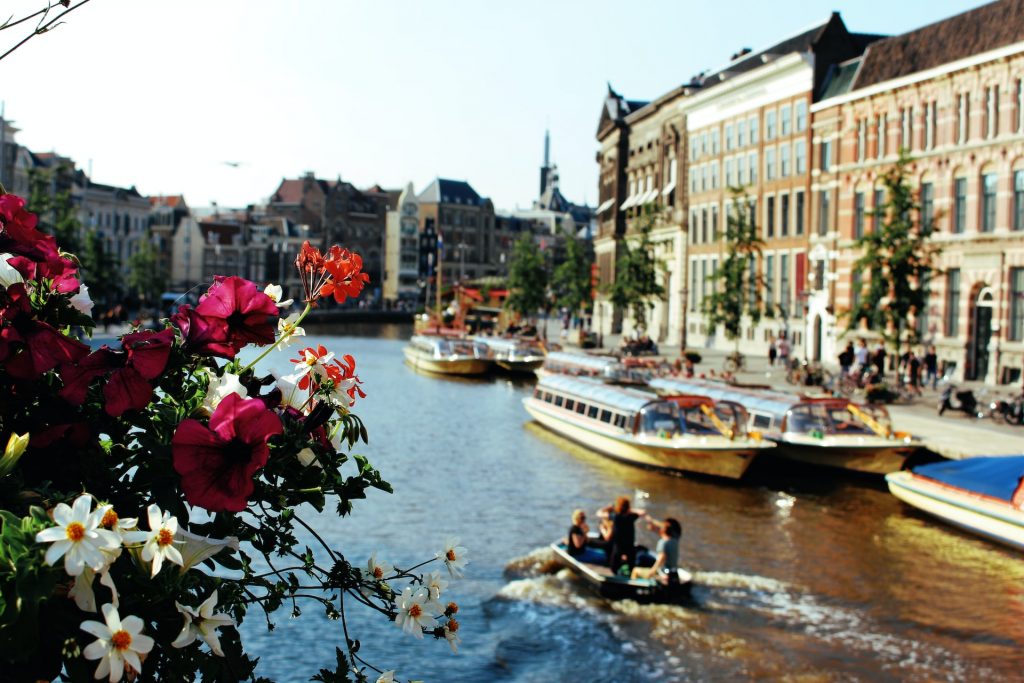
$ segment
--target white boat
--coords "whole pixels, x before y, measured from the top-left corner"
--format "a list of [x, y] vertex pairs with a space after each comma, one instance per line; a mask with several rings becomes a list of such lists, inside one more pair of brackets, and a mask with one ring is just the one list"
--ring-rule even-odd
[[490, 349], [495, 365], [507, 371], [517, 373], [533, 373], [544, 364], [546, 354], [543, 345], [537, 340], [533, 339], [474, 336], [473, 341], [486, 345]]
[[481, 375], [489, 371], [493, 364], [489, 349], [484, 345], [469, 339], [455, 337], [428, 335], [414, 335], [403, 351], [406, 363], [415, 369], [434, 373], [460, 375]]
[[779, 445], [774, 455], [802, 462], [877, 474], [885, 474], [902, 468], [908, 456], [922, 445], [908, 433], [894, 431], [887, 411], [881, 406], [855, 403], [843, 398], [801, 396], [754, 387], [746, 387], [705, 380], [668, 378], [651, 380], [650, 387], [661, 393], [697, 393], [719, 400], [733, 401], [743, 406], [750, 416], [749, 429], [758, 431]]
[[548, 376], [540, 379], [532, 396], [524, 399], [524, 406], [533, 418], [547, 428], [608, 457], [644, 467], [679, 472], [695, 473], [737, 479], [742, 476], [758, 453], [775, 446], [771, 443], [746, 433], [747, 415], [741, 406], [726, 401], [716, 402], [704, 397], [694, 396], [663, 398], [648, 392], [606, 384], [594, 379], [563, 376]]
[[580, 352], [553, 351], [547, 354], [541, 367], [537, 369], [536, 374], [540, 377], [556, 375], [565, 375], [579, 377], [590, 377], [605, 378], [610, 377], [616, 367], [619, 363], [619, 359], [613, 356], [588, 354]]
[[886, 478], [891, 493], [908, 504], [965, 530], [1024, 551], [1024, 488], [1021, 481], [1024, 476], [1024, 456], [992, 456], [923, 465], [908, 471], [889, 473]]
[[667, 574], [655, 579], [634, 579], [614, 574], [606, 564], [586, 562], [568, 553], [564, 542], [552, 543], [551, 548], [561, 562], [575, 571], [603, 597], [611, 599], [631, 599], [640, 602], [679, 602], [689, 595], [693, 577], [691, 573], [681, 568], [675, 569], [675, 576], [670, 580]]

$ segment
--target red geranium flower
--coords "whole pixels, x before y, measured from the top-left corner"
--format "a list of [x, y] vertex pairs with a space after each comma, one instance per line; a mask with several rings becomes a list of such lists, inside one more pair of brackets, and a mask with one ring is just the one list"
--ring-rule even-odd
[[199, 314], [207, 318], [220, 319], [226, 321], [228, 342], [237, 351], [250, 343], [263, 345], [275, 342], [276, 319], [279, 310], [275, 302], [252, 282], [236, 276], [216, 278], [214, 283], [200, 301], [195, 310]]
[[357, 297], [370, 277], [365, 273], [361, 272], [362, 260], [358, 254], [334, 245], [330, 250], [325, 267], [332, 278], [321, 287], [320, 293], [323, 297], [333, 295], [337, 303], [342, 303], [349, 297]]
[[266, 464], [269, 454], [267, 442], [271, 437], [282, 433], [281, 419], [258, 399], [244, 399], [232, 393], [222, 400], [209, 420], [209, 427], [196, 419], [186, 419], [178, 427], [172, 440], [173, 467], [182, 476], [182, 488], [189, 503], [214, 512], [225, 511], [238, 512], [244, 510], [254, 489], [253, 475]]
[[304, 291], [304, 301], [311, 304], [315, 304], [315, 300], [319, 297], [321, 289], [331, 276], [326, 271], [326, 259], [320, 251], [305, 240], [295, 262]]

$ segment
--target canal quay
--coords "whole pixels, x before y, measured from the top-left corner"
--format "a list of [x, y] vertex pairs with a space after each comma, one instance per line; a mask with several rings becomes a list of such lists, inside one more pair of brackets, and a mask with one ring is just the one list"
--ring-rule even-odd
[[[454, 581], [447, 592], [459, 602], [462, 640], [456, 656], [442, 643], [399, 638], [392, 624], [354, 610], [348, 617], [371, 659], [386, 661], [405, 675], [430, 681], [1003, 681], [1024, 680], [1024, 555], [964, 533], [917, 512], [889, 494], [882, 478], [758, 461], [740, 481], [668, 475], [617, 463], [570, 443], [532, 422], [521, 404], [533, 389], [534, 380], [503, 377], [460, 379], [418, 374], [403, 364], [402, 349], [412, 331], [407, 326], [347, 327], [345, 336], [311, 336], [305, 341], [355, 356], [367, 396], [357, 407], [370, 433], [370, 444], [359, 448], [395, 487], [393, 496], [373, 491], [350, 518], [320, 517], [318, 530], [358, 564], [375, 551], [390, 562], [410, 564], [432, 555], [448, 535], [457, 535], [470, 554], [465, 579]], [[601, 600], [579, 578], [556, 563], [548, 545], [566, 533], [574, 507], [593, 514], [618, 496], [639, 490], [650, 494], [643, 504], [655, 518], [677, 517], [683, 524], [679, 563], [696, 576], [690, 599], [676, 606]], [[261, 660], [262, 673], [280, 681], [294, 680], [296, 652], [314, 667], [331, 661], [342, 636], [339, 625], [310, 611], [302, 620], [280, 620], [272, 636], [258, 618], [245, 620], [242, 639]], [[938, 422], [950, 438], [965, 427], [984, 429], [996, 446], [1018, 438], [1011, 429], [974, 425], [954, 417]], [[657, 539], [638, 524], [638, 542], [652, 546]]]

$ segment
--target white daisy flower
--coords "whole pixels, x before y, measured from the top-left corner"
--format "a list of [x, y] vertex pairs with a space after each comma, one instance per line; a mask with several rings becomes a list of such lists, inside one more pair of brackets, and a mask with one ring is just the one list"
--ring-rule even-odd
[[64, 557], [65, 571], [72, 576], [79, 576], [87, 566], [97, 571], [106, 565], [108, 560], [103, 550], [116, 550], [121, 544], [121, 536], [117, 533], [98, 527], [102, 516], [90, 512], [92, 496], [88, 494], [83, 494], [74, 501], [73, 507], [61, 502], [53, 509], [53, 518], [57, 526], [45, 529], [36, 535], [36, 542], [48, 542], [53, 544], [46, 552], [44, 561], [48, 565], [53, 565], [59, 558]]
[[177, 609], [184, 617], [184, 627], [177, 637], [171, 644], [174, 648], [183, 648], [194, 642], [197, 637], [202, 639], [211, 649], [214, 654], [223, 657], [224, 654], [220, 646], [219, 637], [215, 629], [235, 625], [233, 619], [225, 613], [214, 614], [213, 610], [216, 606], [218, 595], [216, 589], [196, 610], [176, 602]]
[[153, 639], [141, 633], [144, 626], [143, 621], [137, 616], [128, 616], [121, 620], [116, 607], [110, 604], [106, 604], [101, 607], [105, 623], [90, 620], [82, 623], [79, 628], [97, 637], [96, 641], [87, 646], [82, 653], [86, 659], [100, 660], [95, 673], [95, 678], [99, 679], [109, 675], [109, 682], [115, 683], [122, 678], [126, 665], [136, 673], [141, 672], [142, 667], [139, 655], [149, 653], [154, 644]]
[[296, 326], [300, 313], [297, 312], [290, 315], [286, 318], [278, 318], [278, 327], [279, 337], [284, 340], [281, 344], [281, 348], [286, 348], [290, 345], [298, 340], [298, 338], [306, 335], [304, 328]]
[[240, 382], [239, 375], [226, 372], [220, 377], [211, 372], [209, 376], [209, 381], [207, 391], [203, 401], [202, 407], [208, 414], [212, 414], [223, 399], [233, 393], [242, 398], [247, 398], [247, 390]]
[[375, 551], [369, 558], [367, 564], [367, 568], [365, 572], [368, 577], [376, 581], [381, 581], [389, 574], [393, 571], [393, 566], [382, 560], [377, 560]]
[[424, 576], [424, 587], [427, 588], [431, 599], [435, 600], [439, 600], [443, 590], [448, 587], [449, 582], [442, 577], [440, 571], [435, 570]]
[[466, 548], [458, 545], [459, 541], [458, 537], [451, 537], [447, 539], [444, 550], [436, 556], [443, 560], [445, 565], [449, 573], [452, 577], [459, 578], [463, 575], [462, 571], [468, 562], [466, 558], [467, 552]]
[[407, 586], [397, 600], [398, 612], [395, 621], [396, 625], [405, 632], [422, 639], [422, 628], [434, 629], [438, 625], [433, 615], [430, 614], [427, 604], [428, 594], [426, 589], [420, 588], [414, 591], [412, 587]]
[[70, 298], [69, 303], [77, 310], [87, 316], [91, 316], [92, 311], [94, 304], [89, 295], [87, 285], [81, 284], [79, 288], [79, 292]]
[[2, 253], [0, 256], [0, 286], [8, 288], [15, 284], [24, 282], [24, 279], [20, 272], [9, 263], [9, 259], [15, 258], [12, 253]]
[[301, 379], [309, 369], [295, 374], [279, 376], [276, 381], [276, 386], [282, 393], [282, 405], [286, 407], [291, 407], [297, 410], [301, 410], [309, 397], [307, 392], [298, 388], [298, 384]]
[[395, 676], [395, 670], [388, 670], [383, 672], [376, 680], [376, 683], [394, 683], [395, 681], [394, 674]]
[[294, 299], [281, 300], [283, 293], [283, 289], [280, 285], [274, 284], [268, 284], [264, 291], [265, 294], [281, 309], [285, 309], [292, 305]]
[[155, 577], [159, 572], [165, 559], [169, 562], [182, 566], [184, 562], [180, 552], [175, 546], [178, 523], [176, 519], [167, 512], [162, 512], [156, 504], [151, 504], [147, 509], [150, 531], [146, 532], [142, 531], [129, 532], [124, 535], [126, 542], [144, 543], [141, 554], [141, 560], [152, 563], [151, 575]]

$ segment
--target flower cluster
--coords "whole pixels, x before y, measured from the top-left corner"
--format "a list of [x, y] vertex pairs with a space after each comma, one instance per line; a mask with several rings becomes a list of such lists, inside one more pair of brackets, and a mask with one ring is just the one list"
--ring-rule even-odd
[[[315, 344], [298, 351], [289, 371], [275, 376], [259, 372], [260, 361], [306, 335], [301, 322], [321, 297], [341, 302], [359, 294], [368, 279], [358, 255], [336, 246], [323, 253], [306, 243], [295, 262], [303, 285], [304, 309], [291, 315], [282, 288], [231, 276], [217, 277], [194, 306], [183, 305], [157, 329], [134, 328], [109, 345], [89, 345], [92, 305], [74, 257], [60, 251], [53, 237], [42, 232], [20, 198], [0, 194], [0, 434], [7, 438], [0, 462], [0, 656], [11, 679], [195, 680], [253, 678], [256, 660], [245, 653], [236, 627], [254, 607], [270, 616], [286, 603], [297, 617], [300, 599], [318, 603], [330, 619], [343, 614], [346, 596], [381, 613], [409, 633], [444, 640], [455, 650], [459, 642], [456, 604], [440, 602], [447, 583], [439, 571], [419, 572], [424, 563], [405, 570], [371, 557], [364, 570], [351, 564], [296, 512], [305, 505], [322, 512], [330, 499], [342, 516], [372, 487], [390, 493], [389, 485], [364, 457], [350, 452], [368, 437], [362, 422], [352, 411], [366, 395], [353, 357]], [[343, 618], [338, 633], [338, 662], [329, 680], [366, 680], [373, 670], [385, 681], [394, 677], [365, 661]], [[462, 575], [466, 551], [452, 541], [429, 562], [443, 563], [452, 577]], [[341, 467], [351, 460], [357, 473], [346, 476]]]

